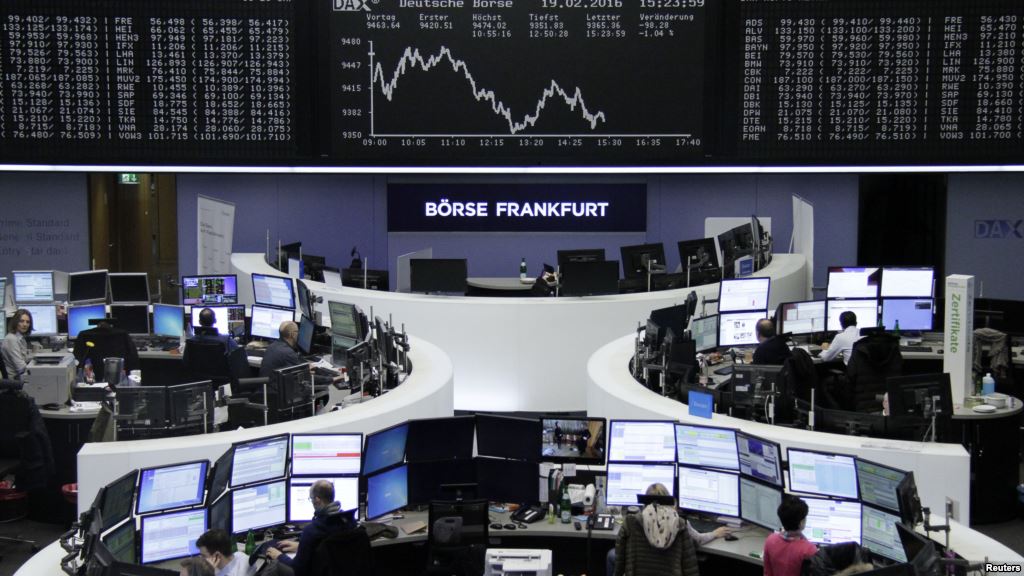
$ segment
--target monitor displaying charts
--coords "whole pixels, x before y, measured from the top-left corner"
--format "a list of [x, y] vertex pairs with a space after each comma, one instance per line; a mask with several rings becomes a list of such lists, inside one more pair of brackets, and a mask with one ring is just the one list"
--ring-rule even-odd
[[878, 299], [868, 300], [828, 300], [827, 305], [827, 311], [826, 330], [837, 332], [843, 330], [840, 321], [840, 316], [843, 312], [850, 311], [856, 315], [858, 328], [873, 327], [878, 324]]
[[232, 531], [237, 534], [253, 529], [263, 528], [280, 525], [286, 523], [288, 498], [285, 479], [273, 482], [265, 483], [235, 490], [231, 492], [232, 502]]
[[679, 508], [703, 513], [736, 517], [740, 517], [739, 475], [732, 473], [680, 466], [678, 470], [678, 482]]
[[718, 314], [706, 317], [693, 319], [690, 328], [692, 337], [696, 344], [696, 353], [705, 352], [717, 348], [718, 344]]
[[669, 421], [638, 421], [612, 420], [608, 454], [608, 462], [674, 462], [676, 458], [676, 451], [674, 423]]
[[53, 271], [13, 271], [14, 299], [16, 304], [20, 306], [24, 304], [53, 302], [55, 298], [54, 281]]
[[719, 312], [734, 312], [754, 310], [764, 310], [768, 309], [770, 278], [743, 278], [739, 279], [725, 279], [721, 281], [718, 308]]
[[780, 444], [741, 432], [737, 432], [736, 436], [739, 458], [739, 468], [742, 475], [770, 483], [781, 488], [783, 484], [783, 478], [781, 470], [781, 461]]
[[876, 267], [829, 267], [828, 272], [827, 298], [831, 299], [836, 298], [852, 299], [865, 298], [877, 298], [879, 291], [880, 269]]
[[315, 476], [319, 475], [334, 476], [351, 474], [356, 475], [360, 474], [362, 446], [362, 434], [292, 434], [291, 462], [293, 476]]
[[334, 486], [335, 500], [339, 502], [342, 511], [357, 509], [359, 504], [359, 476], [347, 476], [346, 477], [300, 478], [294, 477], [289, 480], [288, 489], [289, 493], [288, 522], [310, 522], [313, 518], [314, 510], [309, 491], [313, 483], [321, 479], [331, 482]]
[[778, 509], [783, 497], [782, 489], [757, 482], [742, 476], [739, 481], [740, 505], [741, 518], [745, 521], [761, 526], [770, 530], [775, 530], [781, 528], [781, 523], [778, 517]]
[[857, 470], [853, 456], [799, 450], [790, 448], [786, 451], [789, 464], [790, 491], [854, 499], [858, 498], [858, 489]]
[[718, 345], [723, 348], [752, 345], [758, 344], [756, 326], [758, 321], [767, 317], [766, 311], [747, 312], [723, 313], [719, 315], [719, 330]]
[[701, 426], [685, 424], [675, 424], [677, 455], [678, 464], [733, 470], [739, 470], [739, 459], [737, 451], [736, 431], [732, 429]]
[[194, 509], [157, 515], [143, 516], [141, 522], [141, 562], [145, 564], [197, 555], [199, 551], [195, 542], [207, 529], [207, 508]]
[[844, 542], [861, 542], [861, 503], [853, 501], [841, 501], [819, 498], [801, 497], [807, 504], [809, 509], [803, 533], [808, 540], [816, 544], [828, 545]]
[[632, 506], [637, 505], [637, 496], [645, 493], [650, 484], [659, 483], [665, 486], [675, 497], [675, 466], [662, 464], [632, 464], [611, 462], [607, 467], [607, 504], [617, 506]]

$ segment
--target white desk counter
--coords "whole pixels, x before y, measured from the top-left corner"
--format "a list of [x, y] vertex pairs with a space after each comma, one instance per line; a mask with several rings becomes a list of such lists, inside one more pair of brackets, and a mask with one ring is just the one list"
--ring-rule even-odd
[[[433, 342], [450, 355], [455, 366], [455, 408], [466, 410], [522, 411], [565, 411], [586, 409], [587, 382], [586, 373], [587, 360], [596, 349], [615, 338], [636, 328], [653, 310], [683, 303], [692, 289], [701, 298], [717, 299], [719, 287], [717, 283], [692, 288], [646, 293], [585, 297], [543, 298], [503, 298], [440, 296], [372, 291], [353, 288], [332, 288], [320, 282], [306, 282], [325, 302], [316, 307], [329, 322], [327, 300], [352, 303], [387, 320], [390, 314], [399, 328], [404, 324], [408, 332]], [[754, 275], [772, 277], [769, 306], [772, 310], [781, 302], [805, 299], [806, 265], [803, 255], [777, 254], [770, 265]], [[232, 271], [238, 275], [240, 303], [253, 304], [251, 273], [282, 274], [265, 263], [262, 254], [232, 254]], [[709, 305], [706, 313], [714, 313], [717, 307]]]

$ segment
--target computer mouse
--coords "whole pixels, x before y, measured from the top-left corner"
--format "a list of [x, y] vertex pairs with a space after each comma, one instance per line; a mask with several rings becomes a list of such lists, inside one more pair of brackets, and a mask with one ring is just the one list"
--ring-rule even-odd
[[516, 529], [516, 525], [511, 523], [508, 523], [504, 524], [503, 528], [507, 530], [514, 530]]
[[944, 350], [940, 348], [935, 351], [938, 354], [943, 354], [944, 352]]
[[490, 528], [496, 530], [501, 530], [503, 527], [501, 523], [495, 522], [489, 525]]
[[734, 541], [738, 540], [738, 537], [732, 534], [727, 534], [723, 537], [725, 541]]

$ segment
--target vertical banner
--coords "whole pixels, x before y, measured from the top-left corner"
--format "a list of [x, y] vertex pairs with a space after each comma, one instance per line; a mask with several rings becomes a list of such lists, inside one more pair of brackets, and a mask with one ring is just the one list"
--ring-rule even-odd
[[233, 203], [199, 195], [197, 201], [197, 266], [198, 274], [226, 274], [231, 273], [230, 257], [232, 250], [233, 230], [235, 207]]
[[965, 396], [973, 394], [973, 343], [974, 276], [965, 275], [950, 275], [946, 277], [945, 298], [945, 349], [943, 363], [943, 370], [950, 375], [953, 403], [958, 406], [963, 404]]
[[804, 254], [807, 265], [807, 287], [805, 297], [809, 299], [812, 295], [814, 279], [814, 208], [812, 204], [797, 195], [792, 195], [792, 208], [793, 226], [790, 244], [790, 252], [796, 254]]

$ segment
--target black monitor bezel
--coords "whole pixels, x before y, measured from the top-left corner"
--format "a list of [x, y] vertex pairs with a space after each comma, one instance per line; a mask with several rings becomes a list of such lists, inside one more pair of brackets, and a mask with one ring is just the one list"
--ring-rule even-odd
[[[441, 460], [460, 460], [473, 458], [476, 419], [474, 415], [456, 415], [447, 417], [413, 419], [406, 421], [409, 426], [406, 447], [406, 462], [423, 462]], [[440, 426], [445, 423], [469, 428], [468, 437], [460, 438], [462, 446], [453, 446], [446, 456], [438, 458], [435, 454], [415, 454], [416, 442], [420, 441], [415, 439], [418, 426], [426, 429], [434, 425]], [[447, 444], [452, 445], [455, 439], [450, 437]]]
[[[741, 431], [737, 428], [733, 428], [721, 426], [709, 426], [702, 424], [698, 424], [676, 421], [674, 428], [676, 443], [676, 463], [681, 466], [705, 468], [710, 470], [719, 471], [727, 471], [739, 474], [739, 459], [738, 444], [736, 434]], [[736, 469], [722, 468], [705, 464], [694, 464], [684, 463], [679, 460], [680, 456], [678, 437], [678, 431], [680, 427], [687, 427], [698, 428], [708, 430], [714, 430], [732, 432], [735, 449], [736, 461]]]
[[[364, 520], [371, 520], [375, 518], [379, 518], [409, 506], [409, 464], [404, 463], [381, 469], [372, 474], [366, 476], [366, 503], [364, 511]], [[406, 479], [406, 492], [405, 503], [399, 506], [378, 513], [371, 516], [369, 507], [370, 503], [370, 484], [371, 480], [403, 468], [405, 469]]]
[[[150, 304], [151, 297], [149, 293], [148, 273], [144, 272], [113, 272], [108, 274], [108, 286], [110, 301], [111, 304]], [[144, 284], [146, 288], [146, 300], [115, 300], [112, 278], [138, 278], [140, 277], [144, 278]]]
[[[672, 469], [672, 477], [671, 486], [666, 486], [671, 492], [672, 498], [677, 498], [678, 483], [676, 466], [674, 463], [660, 462], [637, 462], [615, 461], [608, 461], [608, 467], [614, 466], [636, 466], [638, 467], [649, 466], [653, 467], [658, 466]], [[633, 506], [639, 503], [627, 503], [613, 502], [610, 500], [606, 500], [607, 506]], [[606, 484], [606, 487], [610, 487], [610, 478]], [[638, 496], [642, 495], [643, 489], [636, 495]], [[606, 475], [609, 471], [606, 468]]]
[[[101, 519], [101, 531], [105, 531], [113, 527], [127, 518], [131, 518], [135, 507], [134, 500], [137, 496], [139, 473], [139, 469], [133, 469], [114, 480], [103, 487], [103, 499], [100, 501], [99, 508]], [[127, 479], [132, 478], [132, 488], [130, 498], [134, 499], [129, 504], [126, 515], [114, 521], [108, 518], [104, 517], [103, 512], [106, 507], [106, 495], [109, 491], [107, 488]]]
[[[467, 288], [468, 268], [468, 260], [464, 258], [418, 258], [410, 260], [410, 292], [417, 293], [464, 294]], [[444, 264], [451, 267], [441, 269], [449, 274], [440, 276], [439, 281], [436, 268], [430, 269], [434, 264]], [[430, 276], [424, 276], [423, 272], [431, 272]], [[429, 277], [430, 281], [425, 281]]]
[[[151, 323], [151, 330], [154, 336], [157, 336], [163, 338], [181, 338], [183, 334], [187, 331], [189, 323], [185, 319], [185, 306], [159, 303], [153, 303], [151, 309], [151, 314], [152, 318]], [[162, 309], [177, 309], [181, 318], [182, 330], [180, 334], [172, 335], [158, 334], [156, 331], [156, 318], [158, 306]]]
[[[538, 460], [542, 462], [561, 463], [574, 463], [580, 465], [594, 465], [601, 466], [605, 465], [608, 453], [607, 450], [610, 431], [609, 424], [606, 418], [602, 417], [552, 417], [542, 416], [540, 419], [540, 449], [538, 453]], [[543, 434], [545, 427], [545, 421], [549, 420], [570, 421], [580, 421], [585, 422], [596, 421], [600, 421], [602, 425], [602, 431], [604, 435], [604, 449], [599, 458], [587, 457], [557, 456], [545, 456], [543, 453]]]
[[[130, 563], [134, 564], [139, 562], [140, 550], [139, 533], [135, 525], [134, 518], [129, 521], [124, 521], [116, 525], [100, 537], [100, 541], [106, 546], [109, 552], [109, 548], [108, 540], [117, 532], [130, 530], [133, 538], [132, 553], [133, 557]], [[111, 556], [116, 559], [111, 551]]]
[[225, 506], [227, 510], [226, 514], [228, 527], [226, 531], [233, 536], [233, 503], [232, 490], [225, 490], [220, 496], [214, 499], [207, 504], [207, 519], [208, 529], [212, 529], [212, 513], [214, 508], [218, 506]]
[[[777, 333], [781, 334], [785, 333], [795, 335], [807, 335], [827, 332], [827, 327], [828, 311], [827, 300], [804, 300], [800, 301], [781, 302], [777, 307], [777, 312], [775, 322], [777, 329]], [[812, 303], [817, 303], [820, 302], [823, 310], [823, 325], [821, 330], [806, 332], [796, 332], [792, 330], [787, 330], [784, 322], [780, 313], [786, 305], [790, 305]]]
[[[542, 438], [543, 429], [541, 418], [531, 418], [496, 414], [478, 413], [474, 415], [476, 422], [476, 455], [481, 456], [531, 462], [539, 462], [542, 448]], [[481, 420], [492, 420], [499, 424], [503, 422], [510, 426], [534, 427], [534, 434], [528, 435], [524, 442], [521, 436], [516, 436], [515, 443], [525, 446], [524, 450], [515, 453], [511, 451], [503, 453], [499, 450], [491, 450], [494, 446], [490, 444], [482, 447], [483, 443], [489, 442], [491, 438], [486, 438], [485, 442], [481, 442], [482, 437], [480, 424]]]
[[568, 262], [576, 262], [575, 257], [585, 257], [594, 256], [594, 259], [580, 260], [584, 262], [606, 261], [606, 250], [603, 248], [583, 248], [581, 249], [568, 249], [556, 251], [556, 264], [560, 268]]
[[[137, 312], [141, 311], [141, 315], [145, 318], [146, 326], [146, 331], [130, 330], [118, 322], [114, 322], [116, 327], [126, 330], [130, 335], [137, 336], [141, 336], [150, 335], [152, 328], [152, 324], [149, 311], [149, 304], [110, 304], [110, 317], [117, 320], [118, 316], [117, 312], [127, 309], [133, 310]], [[138, 328], [138, 326], [134, 326], [131, 328]]]
[[780, 521], [773, 525], [761, 523], [743, 516], [742, 488], [744, 480], [779, 493], [781, 497], [779, 502], [787, 496], [784, 486], [778, 486], [751, 476], [740, 473], [739, 483], [738, 487], [740, 495], [740, 519], [744, 522], [750, 523], [772, 531], [779, 530], [782, 526]]
[[[215, 500], [229, 489], [230, 478], [233, 465], [233, 444], [219, 456], [216, 460], [212, 462], [207, 482], [207, 502]], [[226, 470], [226, 475], [224, 479], [223, 485], [218, 492], [213, 492], [216, 487], [214, 483], [218, 473], [223, 470]]]
[[315, 323], [308, 317], [304, 314], [302, 314], [299, 323], [298, 338], [296, 345], [303, 354], [310, 354], [310, 350], [312, 349], [312, 341], [316, 328]]
[[[360, 472], [361, 476], [367, 476], [399, 465], [405, 462], [406, 447], [408, 443], [408, 436], [409, 432], [408, 425], [408, 420], [365, 435], [362, 455], [362, 466]], [[366, 456], [369, 452], [369, 445], [371, 438], [375, 438], [380, 435], [402, 427], [406, 427], [405, 440], [402, 451], [402, 456], [399, 461], [390, 463], [372, 470], [366, 470], [367, 460]]]
[[935, 384], [935, 377], [939, 379], [941, 409], [944, 417], [953, 417], [952, 388], [950, 374], [945, 372], [926, 374], [918, 374], [888, 377], [885, 381], [890, 416], [900, 417], [913, 416], [920, 417], [916, 412], [908, 413], [905, 409], [901, 412], [897, 409], [903, 407], [902, 397], [897, 392], [903, 388], [905, 384], [922, 384], [929, 381]]
[[[724, 278], [719, 282], [718, 305], [718, 315], [725, 314], [759, 311], [763, 310], [767, 312], [770, 306], [771, 286], [771, 277], [765, 276], [746, 276], [738, 278]], [[733, 309], [723, 310], [721, 306], [722, 302], [722, 293], [724, 286], [727, 282], [737, 284], [742, 283], [763, 282], [767, 280], [768, 284], [768, 288], [766, 292], [765, 308], [747, 308], [735, 310]]]
[[664, 244], [663, 242], [641, 244], [624, 246], [620, 246], [620, 254], [622, 269], [622, 278], [626, 279], [639, 278], [645, 278], [647, 274], [637, 272], [632, 269], [627, 269], [627, 264], [632, 264], [633, 256], [637, 254], [653, 253], [660, 257], [655, 261], [663, 266], [667, 265]]
[[[856, 457], [855, 467], [857, 465], [858, 483], [858, 498], [866, 505], [870, 505], [875, 508], [890, 511], [900, 515], [899, 502], [899, 485], [903, 483], [911, 472], [895, 468], [891, 466], [862, 458]], [[862, 462], [867, 465], [876, 466], [888, 470], [902, 474], [902, 478], [897, 482], [897, 486], [894, 491], [894, 495], [897, 502], [897, 509], [891, 509], [881, 504], [870, 502], [864, 499], [863, 491], [861, 488], [861, 472], [859, 466]]]

